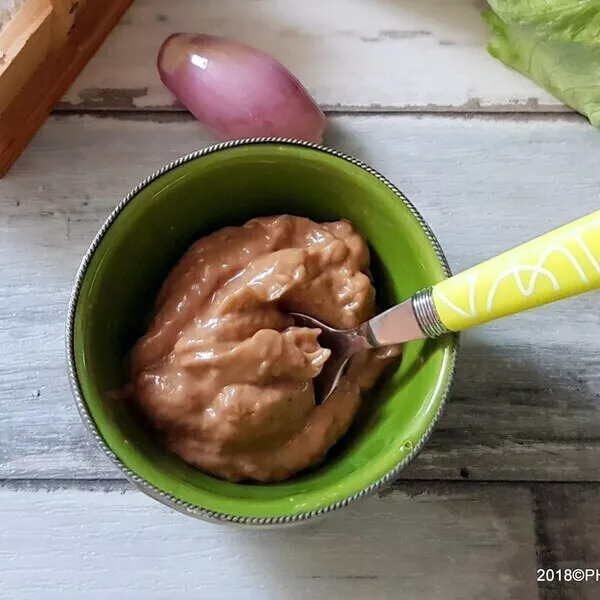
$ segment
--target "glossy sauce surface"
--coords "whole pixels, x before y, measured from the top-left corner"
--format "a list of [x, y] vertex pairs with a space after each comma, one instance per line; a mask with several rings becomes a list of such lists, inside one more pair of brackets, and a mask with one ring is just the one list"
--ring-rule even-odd
[[349, 427], [360, 403], [360, 393], [371, 387], [398, 349], [356, 355], [338, 389], [322, 406], [313, 406], [313, 380], [319, 373], [330, 352], [318, 344], [319, 330], [294, 326], [289, 310], [307, 313], [336, 328], [353, 328], [374, 314], [374, 289], [368, 276], [369, 252], [365, 241], [349, 222], [316, 223], [304, 218], [286, 216], [257, 218], [240, 227], [224, 228], [196, 242], [180, 260], [163, 285], [157, 300], [155, 316], [147, 333], [136, 343], [132, 355], [132, 383], [136, 400], [171, 450], [203, 471], [231, 480], [280, 481], [307, 467], [318, 464]]

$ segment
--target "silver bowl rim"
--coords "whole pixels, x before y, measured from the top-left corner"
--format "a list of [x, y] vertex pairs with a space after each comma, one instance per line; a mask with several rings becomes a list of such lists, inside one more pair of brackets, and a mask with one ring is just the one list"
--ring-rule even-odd
[[110, 214], [94, 238], [85, 254], [77, 271], [68, 307], [66, 326], [66, 350], [69, 380], [79, 414], [88, 431], [105, 453], [129, 481], [147, 495], [177, 511], [206, 521], [247, 526], [287, 526], [329, 513], [359, 499], [373, 494], [396, 479], [402, 470], [418, 455], [436, 427], [448, 398], [454, 379], [459, 336], [452, 333], [452, 344], [448, 379], [437, 411], [427, 429], [406, 457], [386, 474], [365, 488], [343, 499], [321, 508], [310, 511], [271, 517], [246, 517], [210, 510], [198, 505], [182, 500], [160, 489], [129, 469], [111, 449], [102, 436], [89, 411], [80, 386], [75, 365], [74, 336], [75, 315], [81, 289], [91, 259], [107, 231], [127, 205], [147, 186], [167, 172], [196, 159], [223, 150], [246, 145], [274, 144], [300, 146], [331, 155], [346, 161], [374, 176], [395, 194], [411, 212], [427, 236], [447, 277], [451, 277], [451, 270], [439, 242], [430, 227], [415, 207], [396, 186], [372, 167], [349, 155], [320, 144], [296, 139], [276, 137], [260, 137], [221, 142], [185, 155], [159, 169], [132, 189]]

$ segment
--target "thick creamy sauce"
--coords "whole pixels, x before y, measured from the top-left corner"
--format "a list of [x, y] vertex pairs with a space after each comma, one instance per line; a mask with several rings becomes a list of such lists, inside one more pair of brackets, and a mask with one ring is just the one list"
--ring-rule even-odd
[[395, 352], [373, 352], [356, 356], [338, 388], [326, 402], [316, 408], [313, 404], [313, 382], [330, 353], [318, 343], [319, 330], [296, 327], [287, 311], [305, 312], [337, 328], [353, 328], [374, 314], [374, 290], [367, 273], [370, 254], [363, 238], [347, 221], [319, 224], [300, 217], [281, 216], [254, 219], [241, 227], [224, 228], [196, 242], [174, 268], [163, 285], [158, 298], [155, 316], [148, 332], [136, 343], [132, 355], [132, 382], [137, 403], [163, 437], [169, 448], [188, 462], [211, 474], [234, 481], [247, 480], [270, 481], [282, 480], [307, 467], [318, 464], [349, 427], [359, 405], [361, 392], [371, 387]]

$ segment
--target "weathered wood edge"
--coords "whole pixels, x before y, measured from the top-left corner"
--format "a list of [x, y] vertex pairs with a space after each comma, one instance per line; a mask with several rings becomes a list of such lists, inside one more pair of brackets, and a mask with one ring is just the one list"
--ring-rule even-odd
[[[535, 571], [528, 575], [533, 583], [538, 577], [539, 569], [555, 571], [569, 569], [600, 568], [600, 483], [572, 483], [568, 484], [512, 482], [508, 483], [462, 482], [437, 481], [433, 482], [405, 481], [396, 483], [391, 487], [378, 493], [377, 497], [382, 501], [394, 494], [400, 494], [408, 501], [418, 498], [425, 501], [448, 500], [455, 497], [467, 502], [481, 500], [487, 502], [491, 500], [498, 510], [497, 517], [508, 522], [516, 517], [518, 510], [510, 504], [499, 500], [513, 497], [528, 502], [533, 531]], [[35, 493], [58, 494], [65, 492], [77, 491], [89, 494], [142, 494], [129, 483], [121, 480], [98, 480], [92, 481], [70, 480], [0, 480], [0, 491], [19, 493]], [[578, 583], [555, 580], [551, 581], [537, 581], [538, 600], [591, 600], [597, 597], [598, 582], [592, 581]], [[526, 600], [517, 585], [511, 597]], [[377, 520], [378, 516], [376, 510], [370, 514], [370, 519]]]

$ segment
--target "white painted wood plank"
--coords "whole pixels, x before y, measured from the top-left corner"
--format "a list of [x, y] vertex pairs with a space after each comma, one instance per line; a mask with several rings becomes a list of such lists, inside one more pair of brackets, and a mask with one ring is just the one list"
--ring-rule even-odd
[[171, 108], [173, 99], [159, 81], [155, 65], [158, 48], [167, 35], [177, 31], [198, 31], [227, 37], [256, 46], [277, 58], [302, 80], [322, 106], [331, 110], [474, 111], [516, 110], [533, 111], [556, 110], [561, 104], [529, 80], [507, 68], [487, 54], [488, 29], [479, 12], [485, 3], [472, 0], [380, 0], [373, 2], [362, 0], [333, 0], [308, 2], [301, 0], [136, 0], [132, 7], [64, 98], [62, 106], [80, 108]]
[[200, 522], [175, 513], [138, 493], [109, 485], [94, 491], [66, 489], [0, 489], [0, 595], [5, 598], [60, 600], [85, 598], [102, 600], [112, 596], [123, 600], [172, 598], [176, 595], [213, 600], [340, 598], [351, 600], [400, 598], [462, 600], [528, 600], [535, 597], [535, 546], [528, 489], [464, 485], [455, 488], [409, 487], [377, 499], [362, 501], [335, 513], [317, 524], [279, 531], [251, 531]]
[[[119, 476], [85, 436], [72, 402], [65, 372], [63, 342], [64, 319], [72, 277], [89, 242], [111, 209], [132, 186], [164, 163], [210, 141], [192, 120], [166, 115], [160, 122], [80, 116], [52, 117], [0, 187], [0, 478], [57, 478]], [[531, 237], [599, 208], [600, 173], [597, 168], [600, 136], [582, 121], [430, 117], [390, 116], [337, 117], [331, 120], [329, 143], [369, 161], [399, 185], [433, 225], [455, 269], [462, 269]], [[453, 399], [422, 456], [405, 473], [405, 477], [540, 480], [598, 480], [600, 413], [600, 317], [597, 294], [577, 298], [490, 325], [465, 335]]]

